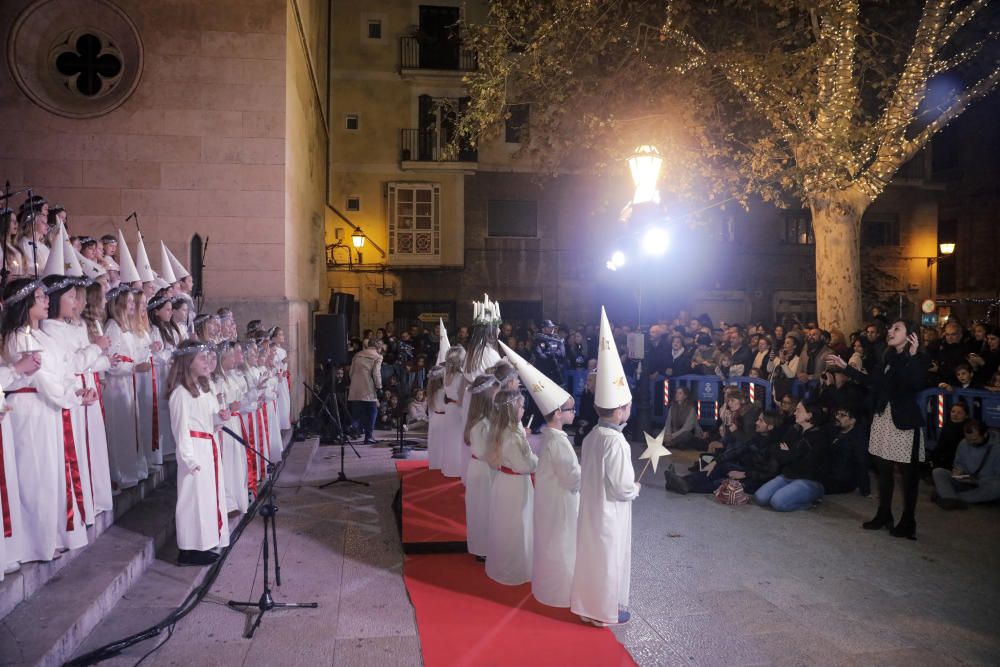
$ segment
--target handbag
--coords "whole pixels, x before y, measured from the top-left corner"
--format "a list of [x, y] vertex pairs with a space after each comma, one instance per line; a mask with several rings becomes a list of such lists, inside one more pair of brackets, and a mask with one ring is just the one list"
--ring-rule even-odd
[[714, 499], [718, 502], [725, 505], [744, 505], [750, 503], [750, 496], [745, 492], [741, 482], [734, 479], [725, 479], [713, 493]]

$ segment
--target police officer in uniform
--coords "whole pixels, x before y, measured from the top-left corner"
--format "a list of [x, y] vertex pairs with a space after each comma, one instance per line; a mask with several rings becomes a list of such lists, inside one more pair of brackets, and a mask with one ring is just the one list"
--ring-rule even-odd
[[[566, 364], [564, 340], [556, 334], [556, 326], [551, 320], [547, 319], [541, 322], [542, 331], [537, 334], [533, 343], [531, 363], [548, 378], [562, 387], [564, 381], [564, 371]], [[534, 402], [529, 395], [530, 412], [533, 416], [531, 431], [537, 435], [544, 424], [544, 419]]]

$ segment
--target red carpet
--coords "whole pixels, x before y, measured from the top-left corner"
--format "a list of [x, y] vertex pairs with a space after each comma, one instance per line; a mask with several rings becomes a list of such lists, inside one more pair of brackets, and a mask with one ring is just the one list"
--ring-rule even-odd
[[428, 470], [426, 460], [402, 460], [395, 462], [402, 486], [401, 521], [402, 525], [401, 539], [405, 553], [426, 553], [432, 551], [466, 551], [466, 540], [464, 488], [460, 479], [446, 478], [439, 470]]
[[636, 664], [610, 630], [585, 625], [567, 609], [558, 609], [541, 605], [531, 596], [530, 584], [513, 587], [496, 584], [485, 575], [484, 566], [467, 553], [426, 554], [430, 551], [465, 549], [464, 490], [460, 480], [446, 478], [438, 471], [428, 470], [426, 461], [398, 461], [396, 465], [402, 488], [401, 510], [402, 540], [405, 553], [404, 578], [415, 611], [425, 665], [429, 667], [460, 665], [557, 665], [617, 667]]

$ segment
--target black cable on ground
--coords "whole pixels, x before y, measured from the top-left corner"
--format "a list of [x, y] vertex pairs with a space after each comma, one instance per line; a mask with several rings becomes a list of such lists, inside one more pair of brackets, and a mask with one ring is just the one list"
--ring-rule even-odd
[[168, 637], [143, 657], [140, 662], [164, 645], [172, 635], [174, 625], [192, 611], [204, 598], [215, 581], [231, 550], [235, 546], [246, 527], [253, 521], [263, 500], [267, 497], [268, 488], [276, 483], [287, 461], [287, 456], [297, 441], [298, 430], [296, 430], [288, 447], [283, 454], [281, 461], [276, 465], [273, 476], [258, 490], [257, 497], [244, 516], [230, 534], [230, 544], [221, 551], [218, 559], [209, 568], [201, 584], [191, 591], [185, 600], [171, 613], [157, 624], [126, 637], [112, 642], [64, 663], [64, 667], [81, 667], [98, 663], [116, 656], [129, 647], [146, 640], [159, 636], [164, 630], [168, 630]]

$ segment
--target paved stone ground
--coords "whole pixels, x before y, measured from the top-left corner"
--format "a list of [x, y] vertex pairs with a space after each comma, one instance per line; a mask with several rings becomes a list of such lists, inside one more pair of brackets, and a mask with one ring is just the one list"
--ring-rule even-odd
[[[614, 631], [640, 665], [948, 665], [1000, 663], [1000, 614], [990, 602], [1000, 589], [1000, 559], [991, 548], [1000, 544], [1000, 508], [990, 507], [946, 514], [926, 501], [930, 487], [922, 486], [917, 543], [860, 530], [859, 523], [874, 513], [874, 500], [853, 495], [830, 497], [814, 510], [782, 515], [755, 507], [724, 507], [703, 496], [679, 496], [663, 491], [662, 472], [656, 479], [648, 472], [633, 512], [632, 623]], [[270, 612], [252, 642], [241, 638], [248, 618], [224, 606], [229, 598], [254, 599], [259, 595], [259, 521], [247, 530], [205, 602], [177, 625], [173, 638], [143, 664], [157, 665], [420, 665], [421, 659], [413, 613], [402, 580], [402, 556], [390, 504], [397, 482], [388, 447], [359, 447], [360, 460], [348, 450], [347, 475], [371, 482], [370, 488], [341, 484], [321, 490], [314, 487], [337, 476], [339, 449], [321, 446], [302, 480], [281, 480], [296, 486], [279, 490], [283, 586], [274, 590], [278, 601], [319, 601], [320, 609]], [[114, 612], [134, 629], [162, 616], [197, 571], [159, 562], [122, 604], [133, 605]], [[149, 642], [110, 664], [132, 664], [153, 645]], [[99, 644], [96, 632], [87, 648]]]

